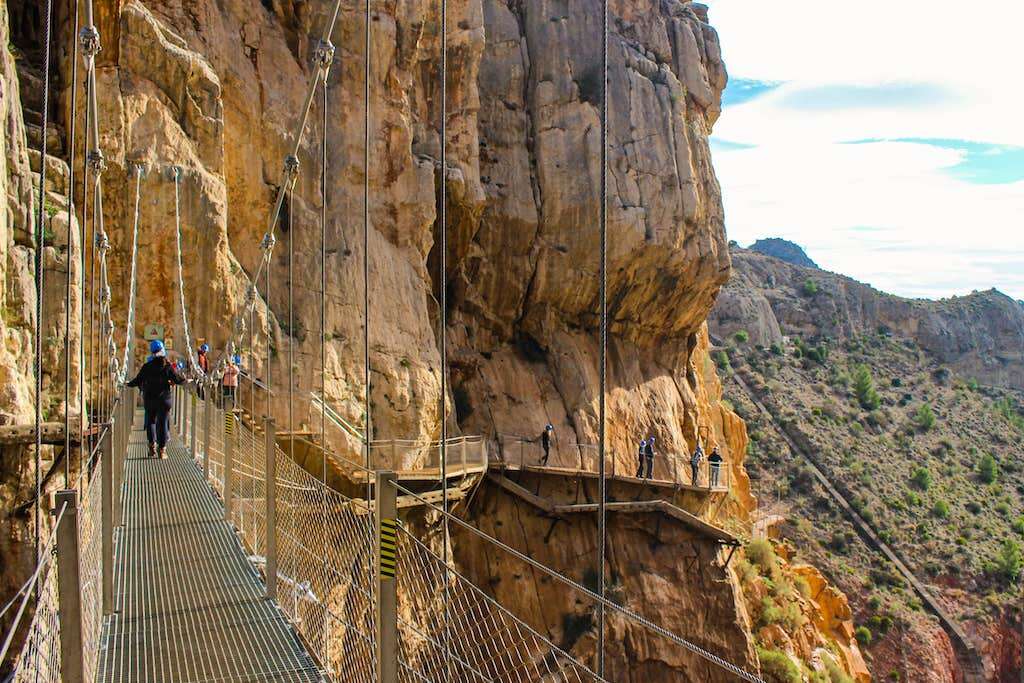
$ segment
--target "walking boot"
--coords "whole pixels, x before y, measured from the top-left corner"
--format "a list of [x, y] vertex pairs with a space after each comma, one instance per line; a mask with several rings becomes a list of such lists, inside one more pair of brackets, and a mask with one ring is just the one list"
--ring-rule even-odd
[[166, 447], [163, 447], [159, 448], [159, 458], [162, 459], [166, 459]]
[[157, 453], [157, 449], [155, 443], [150, 443], [148, 446], [148, 458], [152, 458], [156, 457]]

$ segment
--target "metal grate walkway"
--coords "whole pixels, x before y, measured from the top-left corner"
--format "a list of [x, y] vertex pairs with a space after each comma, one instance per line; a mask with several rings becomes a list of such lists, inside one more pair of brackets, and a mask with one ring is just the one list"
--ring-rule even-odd
[[222, 504], [212, 493], [199, 468], [178, 440], [171, 441], [166, 460], [147, 459], [144, 434], [134, 431], [125, 463], [123, 500], [124, 524], [118, 531], [115, 548], [115, 612], [104, 624], [97, 681], [101, 683], [317, 682], [326, 681], [275, 604], [264, 597], [264, 583], [252, 567], [232, 528], [224, 521]]

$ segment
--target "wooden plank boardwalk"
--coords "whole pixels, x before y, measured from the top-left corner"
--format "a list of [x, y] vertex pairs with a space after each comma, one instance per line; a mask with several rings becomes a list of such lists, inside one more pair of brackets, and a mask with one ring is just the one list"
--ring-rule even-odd
[[124, 524], [117, 532], [115, 546], [115, 613], [104, 622], [97, 679], [101, 683], [319, 682], [326, 681], [275, 603], [264, 598], [264, 582], [253, 568], [232, 527], [224, 519], [223, 508], [184, 446], [177, 439], [170, 443], [167, 460], [148, 459], [143, 433], [134, 431], [125, 463], [123, 496]]

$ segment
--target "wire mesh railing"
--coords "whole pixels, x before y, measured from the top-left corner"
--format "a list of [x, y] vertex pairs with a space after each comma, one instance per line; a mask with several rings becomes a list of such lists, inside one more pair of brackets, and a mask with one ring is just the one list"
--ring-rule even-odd
[[[397, 574], [399, 597], [400, 679], [404, 681], [440, 683], [505, 681], [511, 683], [597, 681], [601, 679], [549, 640], [531, 628], [453, 569], [405, 527], [399, 525]], [[448, 585], [446, 606], [438, 586]]]

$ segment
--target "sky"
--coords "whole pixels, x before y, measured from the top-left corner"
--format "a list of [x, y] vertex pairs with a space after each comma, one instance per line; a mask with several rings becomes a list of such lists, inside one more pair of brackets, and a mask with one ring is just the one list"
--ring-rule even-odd
[[755, 0], [703, 0], [710, 8], [710, 21], [719, 33], [730, 81], [712, 140], [715, 167], [722, 187], [728, 235], [744, 246], [761, 237], [782, 237], [799, 243], [820, 266], [901, 296], [939, 298], [995, 288], [1024, 301], [1024, 3], [1013, 0], [980, 0], [967, 4], [942, 0], [910, 0], [872, 5], [826, 0], [791, 0], [783, 5]]

